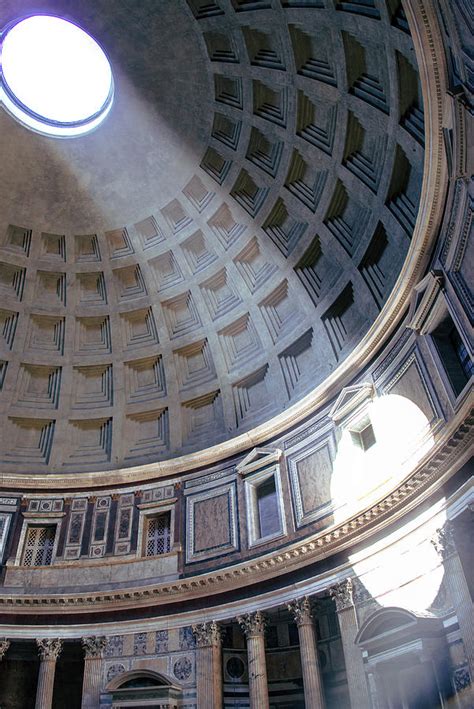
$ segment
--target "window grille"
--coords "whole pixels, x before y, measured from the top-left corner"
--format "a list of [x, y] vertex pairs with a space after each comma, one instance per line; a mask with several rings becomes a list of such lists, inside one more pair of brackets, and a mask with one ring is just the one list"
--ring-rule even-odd
[[23, 565], [28, 566], [38, 566], [51, 565], [56, 530], [56, 526], [39, 527], [33, 526], [29, 526], [27, 531], [23, 561]]
[[171, 517], [170, 512], [166, 512], [153, 517], [148, 518], [147, 524], [145, 556], [153, 556], [168, 553], [170, 550], [171, 539], [170, 528]]

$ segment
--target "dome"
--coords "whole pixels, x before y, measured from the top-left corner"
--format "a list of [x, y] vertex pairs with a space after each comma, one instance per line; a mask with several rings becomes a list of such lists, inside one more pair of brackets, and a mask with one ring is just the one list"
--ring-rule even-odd
[[[472, 706], [474, 667], [472, 552], [472, 221], [474, 198], [472, 175], [472, 39], [465, 0], [154, 0], [2, 0], [0, 11], [0, 157], [0, 706], [10, 709], [87, 709], [154, 706], [193, 709], [340, 709]], [[10, 33], [39, 14], [74, 28], [96, 46], [111, 72], [95, 114], [67, 116], [33, 106], [16, 94], [7, 52]], [[44, 72], [41, 40], [36, 65], [24, 73], [45, 100], [48, 79], [65, 75], [66, 55]], [[75, 66], [63, 98], [93, 87], [83, 62]], [[19, 57], [31, 57], [33, 46], [26, 40]]]
[[[104, 122], [86, 135], [60, 140], [30, 132], [5, 111], [0, 112], [0, 145], [6, 170], [0, 188], [0, 285], [2, 296], [2, 470], [14, 474], [71, 474], [138, 467], [207, 451], [206, 460], [247, 447], [299, 420], [345, 381], [353, 365], [367, 362], [375, 344], [388, 336], [420, 257], [420, 233], [415, 229], [423, 178], [423, 105], [413, 44], [395, 16], [385, 38], [367, 37], [356, 14], [329, 7], [315, 19], [314, 3], [286, 2], [282, 12], [257, 12], [265, 3], [233, 3], [224, 11], [215, 3], [190, 3], [128, 4], [51, 2], [42, 10], [74, 23], [99, 41], [113, 67], [115, 100]], [[34, 2], [6, 2], [1, 20], [5, 27], [34, 12]], [[370, 2], [361, 14], [377, 18], [381, 14]]]

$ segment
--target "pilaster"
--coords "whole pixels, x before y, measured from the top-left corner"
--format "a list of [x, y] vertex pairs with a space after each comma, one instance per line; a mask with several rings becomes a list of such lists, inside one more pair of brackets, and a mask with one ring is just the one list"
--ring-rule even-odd
[[222, 666], [221, 634], [219, 625], [214, 621], [192, 625], [197, 647], [196, 668], [197, 698], [197, 709], [220, 709], [223, 705]]
[[102, 658], [106, 643], [106, 638], [101, 636], [82, 637], [82, 644], [85, 656], [84, 663], [84, 673], [81, 709], [92, 709], [99, 706], [101, 686], [102, 682]]
[[442, 559], [445, 571], [444, 580], [451, 602], [456, 613], [465, 649], [471, 681], [470, 691], [474, 694], [473, 690], [474, 670], [474, 611], [473, 604], [458, 552], [456, 546], [454, 534], [454, 524], [448, 520], [443, 526], [437, 530], [431, 542]]

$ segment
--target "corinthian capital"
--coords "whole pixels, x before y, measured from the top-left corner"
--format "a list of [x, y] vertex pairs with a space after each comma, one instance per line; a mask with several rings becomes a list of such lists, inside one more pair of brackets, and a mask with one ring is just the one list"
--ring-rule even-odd
[[300, 599], [296, 599], [287, 605], [288, 610], [292, 615], [295, 622], [298, 626], [306, 624], [311, 624], [313, 619], [312, 612], [311, 603], [308, 597], [306, 596]]
[[221, 630], [219, 625], [214, 621], [197, 624], [192, 626], [192, 630], [195, 637], [197, 647], [204, 647], [221, 644]]
[[330, 595], [335, 601], [336, 605], [336, 609], [338, 612], [350, 607], [353, 603], [352, 582], [350, 578], [348, 578], [329, 589]]
[[431, 541], [436, 551], [442, 558], [444, 560], [456, 552], [456, 549], [453, 531], [453, 524], [448, 521], [441, 528], [437, 529]]
[[62, 639], [47, 639], [37, 639], [36, 641], [40, 658], [43, 661], [56, 661], [61, 653], [62, 647]]
[[8, 639], [4, 638], [5, 639], [0, 639], [0, 661], [2, 660], [6, 653], [10, 645], [10, 641]]
[[102, 653], [106, 646], [106, 638], [102, 636], [93, 636], [89, 637], [82, 637], [82, 645], [84, 650], [85, 658], [88, 659], [98, 658], [102, 657]]
[[249, 637], [257, 635], [264, 634], [267, 623], [267, 620], [264, 614], [260, 611], [255, 611], [257, 612], [242, 615], [237, 617], [237, 621], [246, 637]]

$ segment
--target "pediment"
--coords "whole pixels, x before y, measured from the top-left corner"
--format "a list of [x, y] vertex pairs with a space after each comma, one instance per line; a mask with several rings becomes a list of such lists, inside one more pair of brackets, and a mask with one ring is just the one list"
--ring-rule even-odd
[[329, 417], [333, 420], [336, 425], [340, 425], [349, 418], [352, 418], [362, 410], [373, 399], [374, 393], [373, 383], [368, 382], [346, 387], [342, 390], [329, 413]]
[[276, 449], [264, 448], [255, 448], [248, 453], [240, 463], [236, 467], [239, 474], [245, 475], [278, 462], [282, 454], [282, 450], [277, 448]]

